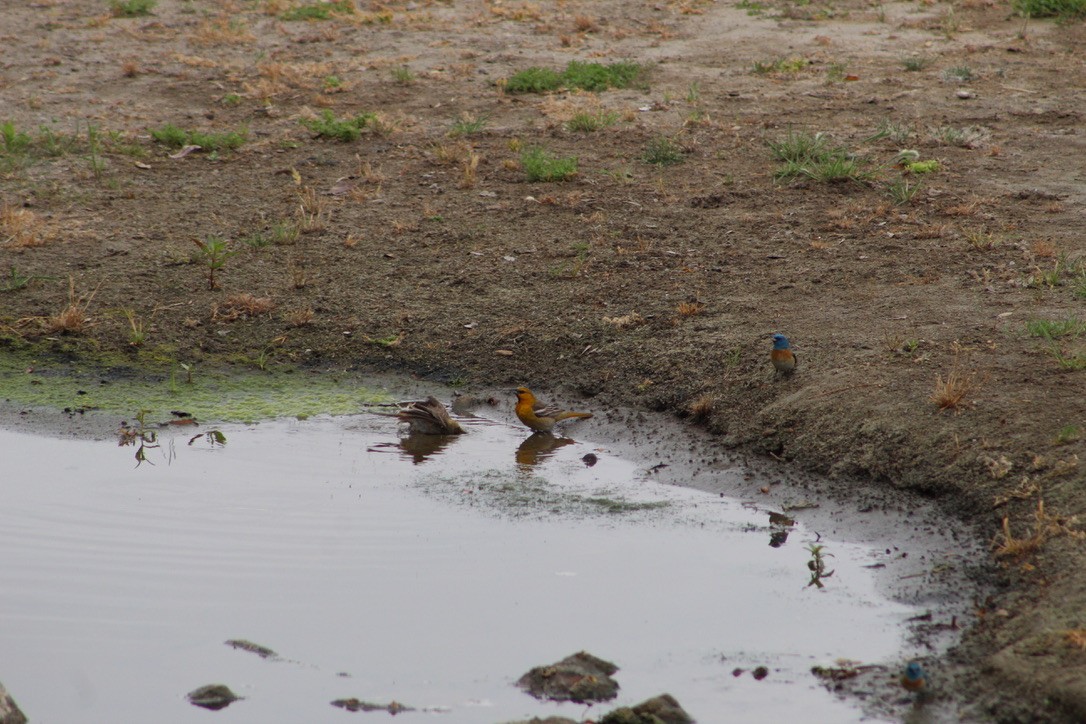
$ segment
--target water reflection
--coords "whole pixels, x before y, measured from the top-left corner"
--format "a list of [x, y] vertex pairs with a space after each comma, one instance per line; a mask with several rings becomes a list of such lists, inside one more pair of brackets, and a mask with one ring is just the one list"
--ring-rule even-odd
[[409, 459], [416, 465], [423, 463], [429, 458], [440, 453], [460, 438], [456, 435], [437, 435], [417, 433], [413, 433], [400, 438], [398, 445], [403, 457]]
[[566, 437], [555, 437], [552, 433], [538, 432], [532, 434], [521, 443], [516, 451], [515, 458], [517, 463], [522, 466], [533, 467], [553, 456], [558, 449], [576, 443], [573, 439]]

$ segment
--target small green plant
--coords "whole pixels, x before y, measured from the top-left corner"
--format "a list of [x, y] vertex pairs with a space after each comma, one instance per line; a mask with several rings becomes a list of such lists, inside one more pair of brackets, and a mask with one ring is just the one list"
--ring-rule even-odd
[[1055, 441], [1057, 445], [1064, 445], [1078, 440], [1081, 435], [1081, 430], [1078, 426], [1069, 424], [1061, 428], [1057, 433]]
[[556, 90], [562, 86], [562, 75], [551, 69], [533, 66], [516, 73], [507, 80], [504, 87], [506, 92], [515, 94], [530, 93], [542, 93]]
[[1081, 273], [1072, 281], [1073, 287], [1072, 291], [1075, 297], [1081, 299], [1086, 299], [1086, 273]]
[[957, 82], [961, 83], [968, 82], [975, 79], [973, 71], [969, 66], [962, 65], [950, 67], [943, 70], [942, 75], [943, 80], [950, 82]]
[[167, 124], [163, 127], [150, 131], [153, 139], [169, 147], [176, 148], [187, 146], [197, 146], [206, 151], [234, 150], [244, 144], [247, 139], [247, 131], [220, 133], [207, 133], [196, 131], [187, 131], [171, 124]]
[[810, 61], [800, 57], [785, 58], [768, 61], [757, 61], [753, 64], [752, 71], [756, 74], [762, 75], [777, 74], [797, 74], [811, 64]]
[[847, 75], [847, 66], [844, 64], [839, 62], [829, 63], [826, 71], [827, 81], [832, 83], [843, 82]]
[[688, 86], [686, 97], [686, 101], [689, 103], [697, 103], [700, 99], [700, 87], [699, 83], [695, 81]]
[[518, 72], [505, 81], [504, 88], [507, 93], [545, 93], [563, 88], [578, 89], [596, 92], [614, 88], [628, 88], [643, 74], [643, 68], [639, 64], [630, 62], [617, 62], [608, 65], [571, 61], [563, 72], [534, 66]]
[[1086, 0], [1012, 0], [1012, 6], [1016, 13], [1024, 17], [1048, 17], [1071, 18], [1086, 16]]
[[646, 163], [662, 166], [678, 164], [685, 160], [685, 149], [671, 138], [660, 136], [650, 141], [642, 157]]
[[612, 125], [617, 122], [619, 117], [617, 113], [613, 112], [600, 111], [595, 113], [583, 111], [574, 114], [566, 124], [567, 129], [574, 132], [594, 132], [604, 127]]
[[328, 92], [337, 90], [343, 87], [343, 83], [339, 77], [333, 74], [326, 76], [322, 79], [322, 86], [325, 91]]
[[414, 84], [416, 80], [415, 74], [406, 66], [401, 66], [391, 69], [392, 76], [395, 82], [400, 85], [406, 86]]
[[533, 147], [524, 151], [521, 156], [521, 164], [525, 171], [529, 181], [566, 181], [577, 172], [577, 157], [557, 157], [548, 151], [540, 147]]
[[376, 120], [376, 113], [364, 113], [352, 118], [336, 119], [331, 110], [326, 109], [321, 112], [320, 117], [313, 119], [302, 119], [300, 123], [320, 137], [330, 138], [344, 142], [351, 142], [359, 139], [364, 128]]
[[209, 289], [213, 290], [217, 288], [217, 284], [215, 280], [215, 272], [223, 268], [230, 257], [234, 255], [237, 251], [229, 249], [226, 241], [220, 237], [210, 236], [204, 241], [193, 240], [198, 248], [197, 261], [208, 269]]
[[824, 133], [818, 132], [813, 134], [789, 130], [788, 134], [781, 141], [767, 141], [771, 151], [776, 159], [785, 163], [801, 165], [813, 159], [823, 156], [826, 152], [826, 137]]
[[300, 233], [300, 228], [296, 223], [284, 221], [273, 224], [270, 237], [272, 243], [276, 245], [293, 245], [299, 237]]
[[916, 56], [902, 59], [902, 64], [905, 70], [909, 72], [917, 72], [921, 71], [929, 65], [930, 61], [927, 57], [921, 56]]
[[889, 194], [894, 203], [899, 206], [907, 204], [911, 202], [921, 186], [920, 182], [911, 184], [907, 178], [902, 178], [892, 183], [888, 188]]
[[6, 277], [5, 282], [0, 288], [0, 292], [8, 292], [15, 291], [27, 288], [32, 281], [39, 280], [56, 280], [58, 277], [35, 275], [27, 275], [18, 271], [15, 266], [11, 266], [9, 275]]
[[760, 2], [753, 0], [741, 0], [736, 5], [737, 8], [746, 10], [748, 16], [760, 16], [766, 11], [766, 5]]
[[888, 139], [897, 144], [901, 144], [910, 139], [915, 133], [914, 129], [910, 126], [896, 122], [889, 118], [884, 118], [879, 124], [874, 135], [864, 139], [864, 143], [870, 143], [879, 140]]
[[310, 5], [300, 5], [289, 9], [280, 15], [283, 20], [294, 21], [327, 20], [334, 14], [349, 15], [355, 13], [355, 7], [352, 0], [340, 0], [333, 2], [320, 2]]
[[1086, 354], [1080, 353], [1067, 353], [1056, 344], [1052, 343], [1046, 350], [1063, 370], [1076, 371], [1086, 369]]
[[941, 169], [941, 165], [938, 160], [930, 159], [930, 160], [906, 162], [904, 165], [905, 170], [914, 174], [926, 174], [935, 172]]
[[230, 93], [225, 95], [221, 98], [220, 103], [225, 106], [236, 106], [240, 104], [242, 99], [242, 95], [235, 93]]
[[463, 112], [458, 120], [454, 121], [447, 134], [448, 136], [453, 137], [469, 136], [482, 132], [486, 127], [489, 121], [489, 117], [485, 115], [479, 116], [466, 112]]
[[240, 239], [241, 242], [250, 248], [255, 250], [264, 248], [272, 244], [272, 238], [268, 235], [261, 231], [256, 231]]
[[87, 129], [88, 164], [95, 179], [100, 181], [105, 169], [105, 163], [101, 156], [101, 142], [98, 128], [94, 125], [90, 124]]
[[1031, 320], [1026, 323], [1026, 329], [1031, 336], [1038, 337], [1051, 341], [1063, 337], [1070, 337], [1074, 338], [1086, 332], [1086, 322], [1073, 316], [1063, 320]]
[[116, 17], [136, 17], [150, 15], [152, 10], [156, 4], [156, 0], [110, 0], [110, 6], [112, 14]]
[[807, 563], [807, 567], [811, 573], [811, 577], [807, 587], [814, 586], [820, 589], [824, 587], [823, 579], [831, 577], [834, 573], [834, 570], [826, 571], [826, 559], [835, 556], [824, 552], [825, 546], [821, 544], [811, 543], [806, 548], [811, 557]]
[[145, 343], [146, 339], [146, 333], [144, 321], [137, 316], [134, 310], [126, 308], [122, 311], [129, 325], [129, 333], [128, 338], [130, 346], [139, 347]]
[[990, 136], [990, 131], [987, 127], [977, 126], [956, 127], [946, 126], [931, 129], [930, 135], [933, 139], [945, 145], [954, 146], [971, 149], [983, 145]]
[[12, 121], [6, 121], [0, 124], [0, 140], [3, 144], [3, 149], [4, 154], [21, 154], [26, 152], [31, 143], [31, 139], [29, 135], [18, 130]]

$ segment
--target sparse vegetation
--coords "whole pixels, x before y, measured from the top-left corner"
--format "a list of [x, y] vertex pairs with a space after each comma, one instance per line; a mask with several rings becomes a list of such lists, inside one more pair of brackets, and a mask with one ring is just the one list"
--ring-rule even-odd
[[408, 66], [401, 66], [392, 69], [391, 73], [394, 81], [399, 85], [408, 86], [414, 84], [417, 79], [415, 75]]
[[656, 165], [663, 166], [681, 163], [685, 158], [685, 149], [671, 138], [660, 136], [650, 141], [642, 157], [645, 162]]
[[803, 132], [790, 131], [782, 140], [767, 142], [774, 157], [784, 165], [776, 171], [776, 177], [781, 179], [802, 176], [825, 182], [837, 182], [849, 180], [858, 181], [871, 175], [861, 167], [861, 162], [844, 148], [828, 146], [826, 135], [820, 132], [812, 134]]
[[907, 178], [900, 178], [889, 185], [888, 191], [895, 204], [899, 206], [910, 203], [920, 189], [921, 185], [919, 182], [911, 184]]
[[1073, 517], [1065, 517], [1053, 515], [1046, 512], [1043, 498], [1039, 499], [1035, 510], [1033, 527], [1020, 537], [1013, 535], [1009, 517], [1004, 517], [1002, 521], [1002, 529], [992, 542], [993, 554], [998, 558], [1020, 559], [1037, 552], [1049, 539], [1063, 535], [1068, 535], [1080, 540], [1086, 538], [1086, 532], [1071, 528], [1078, 521]]
[[942, 75], [943, 81], [963, 83], [976, 79], [974, 73], [971, 67], [963, 65], [950, 67], [943, 70]]
[[447, 135], [451, 137], [455, 137], [468, 136], [480, 133], [485, 129], [490, 117], [485, 115], [477, 116], [467, 112], [463, 112], [458, 120], [454, 121]]
[[810, 558], [806, 564], [811, 574], [808, 587], [815, 586], [820, 589], [825, 587], [823, 579], [831, 577], [834, 573], [834, 570], [826, 571], [826, 559], [834, 556], [824, 552], [826, 546], [823, 544], [812, 543], [807, 546], [806, 550], [810, 553]]
[[116, 17], [137, 17], [150, 15], [156, 4], [156, 0], [110, 0], [110, 7], [112, 14]]
[[921, 56], [916, 56], [914, 57], [909, 57], [902, 60], [902, 64], [905, 70], [911, 72], [919, 72], [929, 65], [930, 61], [927, 57]]
[[571, 61], [563, 72], [539, 67], [531, 67], [516, 73], [505, 81], [504, 88], [507, 93], [542, 93], [554, 91], [561, 88], [578, 89], [597, 92], [613, 88], [628, 88], [643, 74], [643, 68], [638, 64], [630, 62], [618, 62], [606, 65], [576, 61]]
[[613, 112], [601, 111], [594, 112], [582, 111], [574, 114], [566, 124], [566, 128], [571, 131], [578, 132], [593, 132], [614, 124], [619, 120], [618, 114]]
[[167, 124], [151, 131], [152, 138], [160, 143], [172, 148], [181, 148], [187, 146], [197, 146], [206, 151], [234, 150], [244, 144], [247, 139], [247, 131], [236, 131], [221, 133], [208, 133], [197, 131], [187, 131], [171, 124]]
[[557, 157], [547, 150], [540, 147], [533, 147], [524, 151], [521, 155], [520, 161], [529, 181], [565, 181], [572, 177], [577, 171], [577, 157]]
[[209, 289], [214, 290], [218, 287], [215, 277], [215, 273], [224, 267], [228, 259], [238, 252], [229, 248], [226, 241], [220, 237], [214, 236], [209, 236], [204, 241], [193, 239], [194, 244], [198, 247], [196, 261], [207, 268]]
[[352, 0], [336, 0], [329, 2], [317, 2], [312, 4], [298, 5], [287, 10], [280, 15], [283, 20], [290, 21], [302, 21], [327, 20], [336, 14], [343, 15], [350, 15], [355, 14], [356, 10]]
[[74, 277], [69, 276], [69, 290], [67, 306], [54, 315], [45, 320], [45, 332], [52, 333], [79, 334], [87, 330], [93, 324], [86, 313], [91, 302], [98, 291], [98, 287], [85, 295], [76, 295]]
[[785, 59], [777, 59], [770, 61], [756, 61], [753, 65], [752, 71], [756, 74], [764, 75], [769, 74], [796, 74], [810, 65], [810, 61], [800, 57], [793, 57]]
[[1049, 17], [1074, 18], [1086, 16], [1086, 0], [1012, 0], [1012, 6], [1017, 14], [1024, 17]]
[[346, 142], [352, 142], [358, 140], [366, 127], [373, 124], [377, 119], [376, 113], [364, 113], [351, 118], [337, 119], [331, 110], [324, 109], [318, 118], [303, 119], [299, 122], [318, 136]]

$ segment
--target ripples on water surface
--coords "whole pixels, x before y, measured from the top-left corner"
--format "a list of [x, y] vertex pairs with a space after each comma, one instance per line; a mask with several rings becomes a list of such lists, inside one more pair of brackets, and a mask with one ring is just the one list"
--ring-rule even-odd
[[[538, 703], [512, 685], [524, 671], [583, 649], [617, 663], [620, 699], [592, 710], [594, 715], [668, 691], [699, 721], [856, 721], [862, 715], [823, 690], [808, 669], [839, 657], [892, 662], [903, 647], [904, 619], [918, 611], [879, 597], [866, 566], [882, 552], [828, 540], [835, 574], [824, 592], [807, 587], [806, 546], [816, 536], [799, 526], [780, 548], [770, 548], [765, 513], [706, 493], [652, 483], [634, 464], [611, 455], [583, 429], [577, 443], [540, 451], [518, 449], [526, 438], [518, 428], [479, 424], [432, 456], [402, 448], [387, 418], [356, 417], [221, 427], [229, 442], [220, 448], [179, 435], [134, 468], [133, 449], [108, 442], [50, 438], [0, 431], [4, 453], [1, 524], [0, 678], [33, 722], [299, 722], [388, 716], [332, 710], [330, 700], [349, 697], [445, 710], [397, 717], [455, 722], [497, 722], [534, 715], [589, 716], [585, 706]], [[246, 699], [214, 714], [189, 705], [183, 694], [208, 683], [225, 683]], [[222, 643], [240, 637], [275, 649], [284, 661], [266, 661]], [[769, 678], [755, 682], [748, 670], [765, 663]], [[591, 468], [581, 460], [589, 452], [599, 457]]]

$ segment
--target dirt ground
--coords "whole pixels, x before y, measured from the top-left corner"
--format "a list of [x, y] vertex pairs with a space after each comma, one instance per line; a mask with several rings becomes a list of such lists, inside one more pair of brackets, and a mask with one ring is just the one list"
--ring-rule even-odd
[[[924, 493], [991, 539], [1001, 593], [977, 604], [974, 624], [947, 664], [956, 689], [976, 715], [1000, 721], [1086, 721], [1086, 542], [1076, 516], [1086, 512], [1082, 456], [1086, 445], [1086, 216], [1086, 139], [1086, 24], [1021, 19], [1004, 2], [760, 2], [484, 1], [339, 3], [325, 20], [287, 20], [297, 4], [282, 0], [160, 0], [147, 16], [123, 17], [101, 0], [43, 0], [5, 8], [0, 29], [0, 136], [0, 345], [142, 369], [226, 363], [406, 372], [469, 390], [520, 384], [563, 394], [600, 414], [617, 405], [671, 412], [709, 430], [735, 449], [764, 454], [854, 486], [887, 486]], [[571, 61], [639, 63], [645, 71], [631, 89], [507, 94], [503, 82], [531, 65], [561, 70]], [[770, 143], [817, 132], [861, 166], [858, 178], [827, 182], [811, 174], [780, 178]], [[190, 132], [247, 134], [239, 148], [179, 153], [150, 136], [168, 123]], [[528, 182], [521, 153], [534, 146], [577, 159], [577, 174], [563, 182]], [[303, 123], [327, 110], [339, 119], [371, 114], [356, 141], [322, 138]], [[791, 337], [801, 364], [794, 377], [775, 379], [767, 355], [774, 331]], [[902, 150], [939, 166], [930, 174], [901, 168]], [[194, 244], [220, 238], [228, 253], [216, 261]], [[660, 148], [676, 152], [671, 165], [647, 161]], [[588, 117], [602, 127], [575, 131], [568, 122]]]

